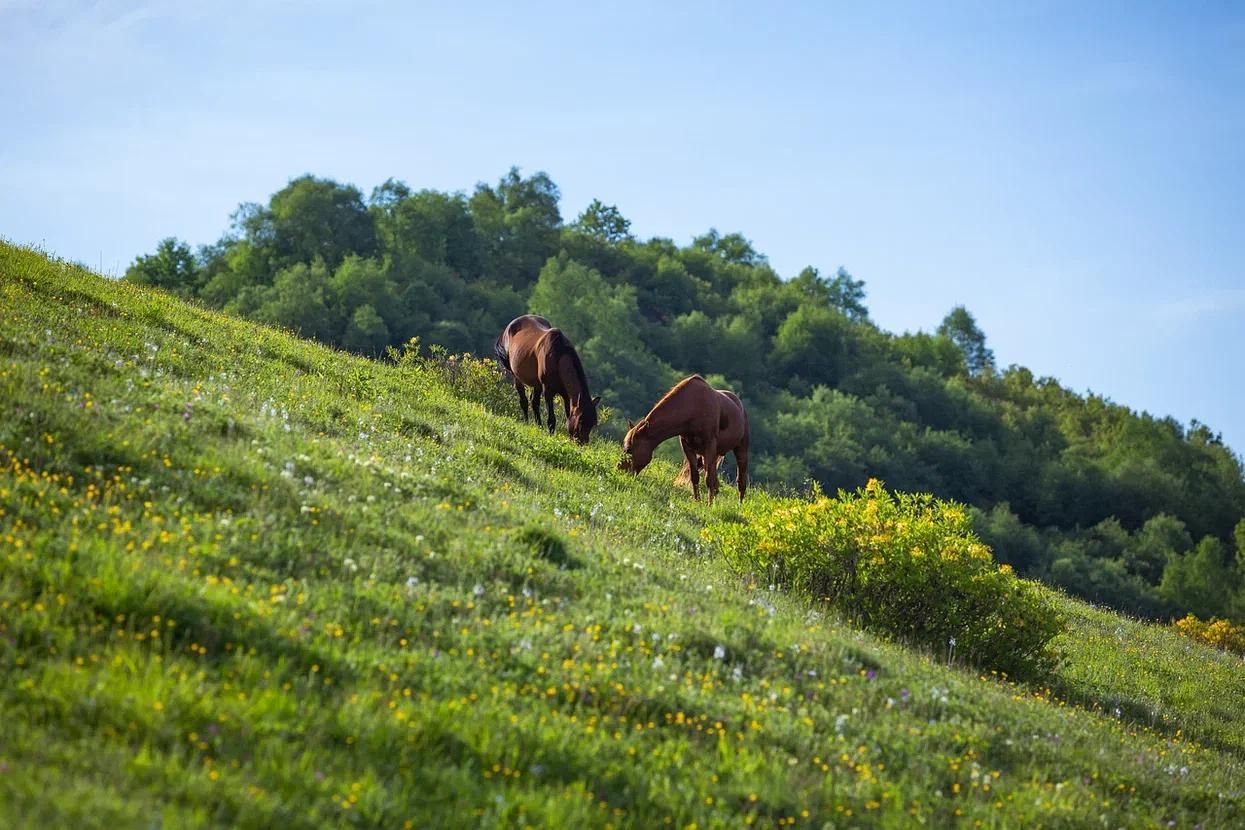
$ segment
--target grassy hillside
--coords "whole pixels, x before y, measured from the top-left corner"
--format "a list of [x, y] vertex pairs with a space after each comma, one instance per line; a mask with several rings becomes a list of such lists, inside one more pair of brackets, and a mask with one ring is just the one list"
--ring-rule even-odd
[[619, 448], [599, 441], [584, 449], [454, 395], [433, 372], [362, 360], [65, 265], [28, 250], [0, 245], [0, 795], [0, 827], [847, 826], [1233, 826], [1245, 821], [1245, 664], [1171, 634], [1060, 598], [1070, 621], [1064, 667], [1039, 686], [1021, 686], [864, 634], [799, 600], [739, 578], [701, 540], [701, 527], [738, 509], [726, 498], [710, 510], [669, 485], [674, 470], [659, 465], [635, 480], [614, 471]]

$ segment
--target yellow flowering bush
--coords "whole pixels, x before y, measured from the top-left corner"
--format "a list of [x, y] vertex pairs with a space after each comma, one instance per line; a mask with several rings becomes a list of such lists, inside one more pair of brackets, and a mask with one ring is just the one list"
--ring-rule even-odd
[[704, 531], [738, 570], [765, 573], [770, 581], [826, 601], [862, 624], [935, 649], [938, 653], [1020, 676], [1050, 671], [1059, 661], [1049, 642], [1064, 629], [1063, 619], [1036, 584], [1018, 579], [1008, 565], [997, 566], [988, 547], [977, 540], [964, 507], [921, 494], [888, 493], [881, 483], [872, 479], [864, 488], [829, 499], [816, 489], [809, 500], [759, 500], [744, 508], [746, 520], [712, 525]]
[[1190, 612], [1186, 617], [1175, 622], [1173, 626], [1178, 632], [1190, 638], [1219, 649], [1245, 655], [1245, 626], [1236, 625], [1225, 619], [1213, 618], [1204, 622]]

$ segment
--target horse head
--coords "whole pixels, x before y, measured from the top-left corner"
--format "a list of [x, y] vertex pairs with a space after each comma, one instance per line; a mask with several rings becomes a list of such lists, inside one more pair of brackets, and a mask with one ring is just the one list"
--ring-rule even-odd
[[567, 423], [568, 431], [573, 440], [580, 444], [587, 444], [592, 430], [598, 425], [598, 408], [600, 401], [600, 396], [591, 398], [586, 404], [571, 406]]
[[651, 461], [655, 445], [645, 434], [648, 424], [646, 419], [637, 424], [629, 424], [629, 429], [623, 441], [623, 455], [618, 464], [619, 470], [636, 474], [643, 470]]

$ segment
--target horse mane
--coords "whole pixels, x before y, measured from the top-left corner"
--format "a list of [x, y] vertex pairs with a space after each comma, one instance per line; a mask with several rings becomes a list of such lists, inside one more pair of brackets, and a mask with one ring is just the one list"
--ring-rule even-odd
[[587, 378], [581, 361], [576, 350], [571, 342], [559, 328], [552, 328], [549, 333], [553, 347], [558, 351], [559, 357], [563, 354], [569, 354], [582, 392], [586, 397], [591, 398]]
[[700, 374], [695, 374], [678, 382], [650, 409], [650, 413], [660, 407], [675, 395], [692, 382], [697, 380], [707, 383]]

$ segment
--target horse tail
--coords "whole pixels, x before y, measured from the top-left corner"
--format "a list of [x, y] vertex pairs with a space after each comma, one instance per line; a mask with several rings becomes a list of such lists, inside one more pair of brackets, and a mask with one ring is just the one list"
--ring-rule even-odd
[[676, 476], [673, 483], [676, 486], [689, 486], [691, 481], [690, 468], [688, 461], [684, 459], [682, 467], [680, 471]]
[[509, 355], [506, 343], [506, 335], [509, 330], [504, 330], [496, 339], [494, 345], [493, 350], [501, 365], [502, 370], [509, 376], [513, 376], [509, 363]]
[[[681, 470], [676, 476], [673, 482], [674, 486], [679, 486], [690, 487], [691, 481], [691, 475], [690, 466], [685, 457]], [[717, 461], [717, 467], [720, 468], [726, 456], [720, 456]], [[702, 466], [703, 464], [703, 456], [702, 458]]]

